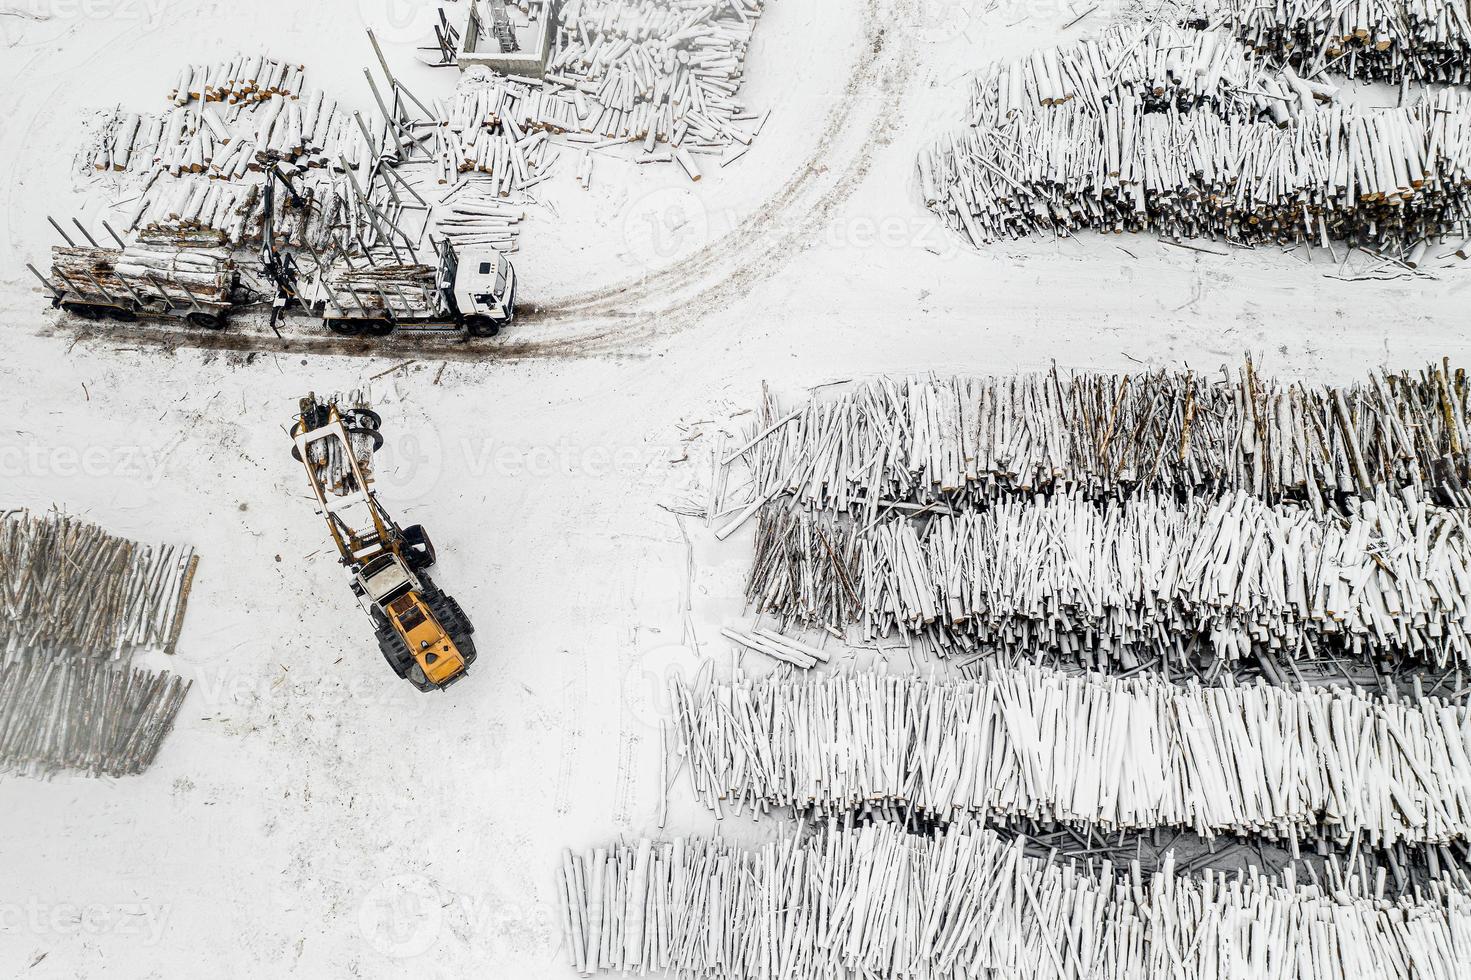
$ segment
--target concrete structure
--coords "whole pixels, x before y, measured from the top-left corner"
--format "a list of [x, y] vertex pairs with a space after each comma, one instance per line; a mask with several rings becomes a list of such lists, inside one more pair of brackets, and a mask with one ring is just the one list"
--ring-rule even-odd
[[561, 0], [550, 0], [545, 6], [539, 21], [516, 31], [522, 50], [514, 53], [503, 53], [487, 22], [489, 12], [482, 12], [482, 3], [472, 2], [457, 64], [462, 70], [472, 66], [482, 66], [499, 73], [536, 78], [542, 77], [551, 51], [556, 14]]

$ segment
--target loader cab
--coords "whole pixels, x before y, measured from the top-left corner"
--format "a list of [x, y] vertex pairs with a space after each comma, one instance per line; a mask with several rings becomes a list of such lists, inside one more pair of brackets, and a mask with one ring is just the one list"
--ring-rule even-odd
[[514, 314], [515, 276], [513, 267], [503, 254], [493, 249], [466, 249], [457, 257], [454, 278], [454, 299], [462, 316], [469, 318], [483, 318], [499, 326], [509, 322]]
[[355, 574], [355, 585], [361, 590], [360, 597], [364, 605], [383, 607], [406, 593], [418, 589], [419, 585], [417, 578], [405, 563], [395, 554], [386, 553], [368, 562]]

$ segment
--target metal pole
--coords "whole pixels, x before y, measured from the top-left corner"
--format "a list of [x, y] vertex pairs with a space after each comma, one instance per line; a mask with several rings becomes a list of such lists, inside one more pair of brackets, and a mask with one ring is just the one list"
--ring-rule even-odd
[[53, 217], [48, 215], [47, 220], [66, 242], [68, 246], [75, 247], [75, 242], [70, 238]]
[[120, 248], [126, 248], [126, 245], [124, 241], [105, 219], [102, 222], [104, 227], [112, 236], [117, 242]]
[[[368, 37], [386, 77], [390, 83], [404, 92], [427, 117], [433, 118], [433, 113], [410, 91], [399, 82], [390, 70], [377, 39], [372, 29], [367, 30]], [[444, 17], [442, 9], [440, 18]]]
[[95, 249], [100, 247], [96, 241], [74, 216], [72, 219], [73, 223], [81, 233]]
[[55, 298], [59, 300], [64, 296], [63, 292], [59, 290], [35, 268], [33, 264], [27, 263], [27, 267], [42, 283], [49, 290], [54, 294]]

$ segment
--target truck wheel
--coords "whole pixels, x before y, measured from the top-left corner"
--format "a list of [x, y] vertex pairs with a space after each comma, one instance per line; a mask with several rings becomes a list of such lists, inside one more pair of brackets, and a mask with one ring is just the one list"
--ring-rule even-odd
[[369, 336], [385, 336], [393, 333], [396, 328], [395, 324], [387, 322], [372, 322], [367, 325], [365, 331]]
[[336, 334], [347, 336], [354, 336], [362, 333], [362, 326], [358, 321], [347, 319], [328, 319], [324, 322], [328, 330]]
[[225, 324], [225, 319], [223, 315], [196, 311], [186, 315], [186, 320], [190, 325], [204, 329], [215, 330], [223, 328]]
[[465, 325], [470, 336], [479, 337], [494, 337], [499, 331], [501, 326], [499, 322], [483, 316], [472, 316], [465, 319]]
[[85, 319], [96, 320], [102, 318], [103, 314], [101, 309], [90, 304], [70, 303], [65, 303], [61, 305], [65, 311], [72, 314]]
[[404, 542], [408, 551], [409, 562], [414, 571], [419, 571], [433, 566], [436, 560], [436, 552], [432, 541], [423, 526], [416, 524], [403, 529]]
[[106, 315], [115, 320], [122, 322], [135, 322], [138, 318], [133, 311], [120, 308], [112, 308], [106, 311]]

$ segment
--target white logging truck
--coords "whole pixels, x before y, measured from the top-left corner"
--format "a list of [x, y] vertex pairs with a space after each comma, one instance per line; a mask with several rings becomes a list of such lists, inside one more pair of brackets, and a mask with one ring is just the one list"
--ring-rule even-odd
[[[504, 255], [488, 247], [457, 250], [447, 241], [439, 245], [436, 265], [403, 262], [399, 256], [347, 255], [343, 253], [314, 273], [285, 272], [281, 264], [266, 263], [278, 289], [277, 307], [320, 317], [327, 329], [339, 334], [380, 336], [397, 332], [446, 333], [492, 336], [514, 319], [516, 284], [514, 268]], [[117, 247], [79, 246], [54, 246], [50, 278], [29, 266], [51, 293], [53, 305], [85, 318], [131, 321], [140, 317], [179, 320], [207, 329], [223, 328], [231, 312], [252, 302], [251, 290], [242, 289], [240, 272], [228, 249], [194, 242], [140, 241]]]

